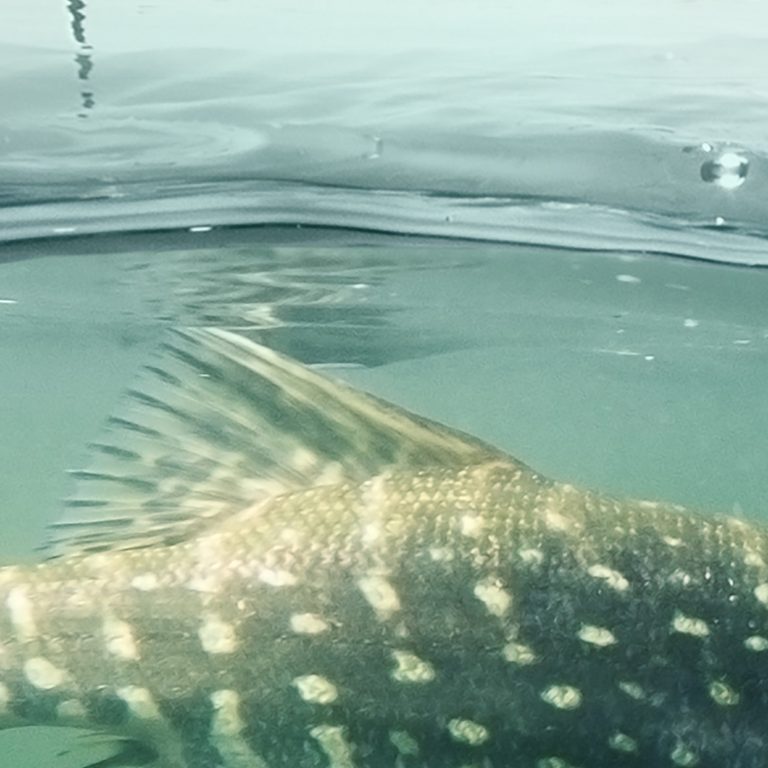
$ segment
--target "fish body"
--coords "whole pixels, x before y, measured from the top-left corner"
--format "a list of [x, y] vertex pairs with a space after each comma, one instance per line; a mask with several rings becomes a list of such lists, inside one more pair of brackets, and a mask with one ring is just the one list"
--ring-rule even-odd
[[756, 768], [768, 765], [768, 552], [764, 530], [737, 519], [703, 517], [673, 504], [615, 499], [550, 480], [496, 449], [331, 382], [254, 344], [219, 330], [181, 333], [166, 351], [174, 363], [149, 367], [145, 384], [131, 393], [129, 412], [112, 420], [110, 438], [95, 446], [95, 466], [77, 474], [80, 487], [51, 547], [55, 560], [0, 569], [0, 728], [27, 724], [72, 725], [110, 736], [111, 754], [82, 762], [94, 766], [144, 765], [162, 768], [557, 768], [671, 767]]

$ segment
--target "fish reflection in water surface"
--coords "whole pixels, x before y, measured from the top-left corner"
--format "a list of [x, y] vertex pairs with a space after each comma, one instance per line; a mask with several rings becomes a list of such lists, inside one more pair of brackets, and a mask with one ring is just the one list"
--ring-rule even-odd
[[765, 530], [737, 519], [704, 517], [672, 504], [620, 500], [552, 481], [489, 445], [350, 389], [234, 334], [213, 329], [176, 332], [96, 445], [91, 468], [77, 472], [77, 491], [51, 538], [50, 558], [41, 564], [0, 569], [0, 726], [35, 724], [77, 726], [91, 732], [77, 741], [84, 766], [146, 765], [161, 768], [502, 768], [756, 768], [768, 765], [768, 552]]

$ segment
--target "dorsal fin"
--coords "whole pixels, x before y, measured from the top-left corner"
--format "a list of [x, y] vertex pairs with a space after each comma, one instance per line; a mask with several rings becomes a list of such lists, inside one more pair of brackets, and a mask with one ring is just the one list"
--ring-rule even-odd
[[146, 367], [137, 386], [129, 391], [125, 411], [109, 419], [107, 434], [92, 446], [94, 454], [90, 468], [72, 472], [78, 482], [62, 519], [52, 526], [48, 553], [54, 557], [77, 552], [123, 549], [182, 540], [213, 521], [228, 516], [272, 495], [342, 480], [361, 482], [389, 467], [461, 466], [504, 455], [480, 441], [325, 378], [302, 365], [231, 332], [217, 329], [191, 329], [174, 332], [162, 346], [159, 362]]

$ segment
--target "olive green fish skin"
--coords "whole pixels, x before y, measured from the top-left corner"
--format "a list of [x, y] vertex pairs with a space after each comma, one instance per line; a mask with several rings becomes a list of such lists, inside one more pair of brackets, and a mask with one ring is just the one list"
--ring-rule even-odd
[[494, 460], [462, 468], [392, 469], [360, 483], [343, 482], [277, 495], [177, 544], [71, 556], [35, 566], [0, 569], [0, 726], [28, 723], [85, 726], [120, 735], [123, 762], [178, 768], [659, 768], [758, 768], [768, 765], [768, 552], [764, 530], [739, 520], [706, 518], [672, 505], [614, 499], [552, 482], [512, 461]]

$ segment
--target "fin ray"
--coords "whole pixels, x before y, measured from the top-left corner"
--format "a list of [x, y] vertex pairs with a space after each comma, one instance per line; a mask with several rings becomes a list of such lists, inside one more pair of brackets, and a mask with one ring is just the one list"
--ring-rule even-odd
[[387, 468], [469, 464], [504, 454], [476, 439], [430, 421], [327, 378], [244, 337], [221, 329], [187, 329], [175, 331], [161, 349], [161, 358], [144, 368], [140, 382], [127, 393], [125, 409], [109, 419], [105, 436], [93, 445], [92, 465], [72, 472], [77, 485], [61, 520], [52, 526], [48, 554], [54, 557], [76, 552], [135, 547], [179, 541], [214, 520], [231, 515], [270, 496], [335, 481], [363, 481]]

